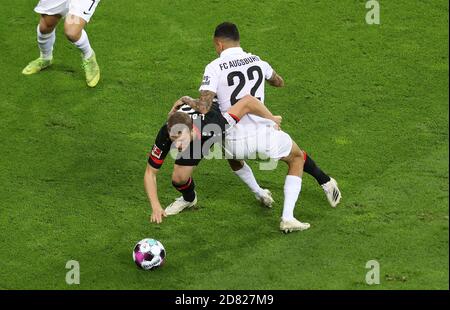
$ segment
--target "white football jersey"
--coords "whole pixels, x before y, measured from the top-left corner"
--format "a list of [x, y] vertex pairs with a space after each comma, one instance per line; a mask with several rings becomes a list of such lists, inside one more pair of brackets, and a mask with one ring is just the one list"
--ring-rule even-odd
[[[211, 91], [217, 94], [220, 109], [223, 114], [241, 98], [249, 94], [259, 99], [264, 103], [265, 95], [265, 80], [270, 79], [274, 71], [268, 63], [262, 60], [258, 56], [247, 53], [240, 47], [225, 49], [221, 54], [219, 58], [210, 63], [206, 68], [201, 86], [199, 91]], [[241, 120], [240, 125], [251, 121], [255, 122], [259, 117], [253, 115], [249, 115]]]

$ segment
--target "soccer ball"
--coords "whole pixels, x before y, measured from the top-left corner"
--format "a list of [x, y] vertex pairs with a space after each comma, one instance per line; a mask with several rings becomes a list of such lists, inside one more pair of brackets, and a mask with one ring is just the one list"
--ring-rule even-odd
[[158, 241], [154, 239], [147, 238], [142, 240], [138, 242], [134, 248], [133, 255], [133, 259], [137, 266], [142, 269], [147, 270], [151, 270], [161, 266], [164, 264], [166, 253], [164, 246]]

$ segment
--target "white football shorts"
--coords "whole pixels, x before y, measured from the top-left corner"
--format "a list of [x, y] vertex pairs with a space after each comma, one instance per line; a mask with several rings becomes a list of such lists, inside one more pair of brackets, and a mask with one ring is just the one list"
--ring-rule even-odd
[[34, 11], [39, 14], [52, 15], [60, 15], [64, 17], [70, 14], [79, 17], [83, 19], [87, 22], [89, 22], [95, 11], [100, 1], [101, 0], [40, 0]]
[[275, 128], [275, 123], [271, 122], [264, 122], [266, 123], [249, 124], [241, 125], [239, 122], [226, 132], [225, 143], [226, 156], [241, 160], [250, 159], [271, 159], [278, 160], [287, 156], [291, 153], [293, 142], [290, 136], [286, 133]]

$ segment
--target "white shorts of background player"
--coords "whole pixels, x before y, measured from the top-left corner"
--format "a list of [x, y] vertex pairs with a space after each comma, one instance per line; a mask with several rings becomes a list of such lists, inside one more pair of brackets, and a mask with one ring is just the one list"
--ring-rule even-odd
[[89, 22], [94, 13], [97, 6], [101, 0], [40, 0], [34, 11], [39, 14], [50, 15], [60, 15], [65, 18], [68, 14], [73, 15], [79, 17], [83, 19], [87, 22]]

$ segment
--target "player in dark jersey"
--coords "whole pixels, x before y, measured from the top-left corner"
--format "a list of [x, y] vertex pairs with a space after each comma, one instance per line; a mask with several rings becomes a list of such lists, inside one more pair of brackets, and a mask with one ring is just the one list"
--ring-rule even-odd
[[[182, 166], [197, 166], [205, 154], [203, 154], [203, 148], [210, 150], [206, 145], [211, 146], [217, 142], [221, 142], [227, 122], [220, 112], [216, 103], [207, 114], [202, 114], [194, 110], [188, 106], [181, 107], [179, 113], [183, 113], [189, 116], [192, 120], [193, 132], [196, 136], [196, 140], [188, 141], [189, 146], [185, 147], [181, 146], [176, 148], [183, 151], [178, 153], [175, 163]], [[178, 115], [175, 117], [171, 117], [167, 123], [162, 126], [158, 134], [148, 160], [149, 165], [156, 169], [159, 169], [173, 146], [170, 137], [169, 130], [171, 121], [172, 123], [185, 116]], [[201, 146], [200, 148], [195, 146]]]
[[[195, 168], [204, 156], [208, 154], [212, 145], [223, 142], [227, 130], [237, 123], [242, 117], [249, 113], [271, 120], [279, 126], [281, 120], [281, 116], [275, 116], [263, 105], [256, 101], [242, 100], [229, 109], [226, 113], [222, 114], [215, 104], [208, 113], [204, 114], [196, 112], [189, 107], [183, 107], [183, 102], [179, 99], [178, 104], [182, 111], [171, 113], [167, 121], [161, 128], [158, 134], [154, 145], [149, 155], [147, 167], [144, 179], [144, 184], [152, 209], [151, 222], [161, 223], [164, 216], [177, 214], [186, 208], [194, 206], [197, 201], [195, 190], [195, 185], [192, 175]], [[156, 176], [164, 161], [173, 148], [177, 151], [172, 179], [172, 184], [183, 195], [163, 211], [158, 198]]]

